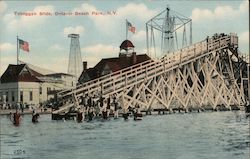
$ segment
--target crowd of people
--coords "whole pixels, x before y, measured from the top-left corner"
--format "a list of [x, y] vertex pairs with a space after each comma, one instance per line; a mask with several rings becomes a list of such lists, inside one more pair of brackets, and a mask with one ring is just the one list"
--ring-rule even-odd
[[[81, 122], [85, 120], [88, 121], [92, 121], [95, 117], [104, 119], [102, 120], [107, 120], [111, 116], [113, 116], [116, 120], [119, 116], [119, 110], [121, 113], [121, 107], [118, 101], [117, 96], [116, 94], [110, 95], [106, 98], [102, 96], [101, 96], [97, 98], [94, 96], [89, 95], [85, 94], [87, 95], [82, 96], [79, 103], [79, 107], [71, 107], [69, 111], [66, 113], [70, 114], [75, 113], [74, 119], [79, 122]], [[129, 115], [129, 111], [131, 111], [134, 117], [134, 120], [140, 120], [142, 119], [142, 115], [139, 110], [139, 107], [134, 107], [136, 108], [125, 110], [125, 108], [122, 112], [122, 117], [126, 120], [128, 119]], [[21, 121], [21, 112], [19, 112], [24, 110], [20, 108], [22, 107], [16, 107], [16, 109], [15, 113], [10, 113], [10, 119], [15, 126], [19, 125]], [[33, 109], [32, 116], [32, 121], [33, 123], [37, 123], [40, 116], [36, 111], [37, 110]]]
[[[22, 118], [21, 114], [19, 110], [20, 109], [16, 109], [16, 111], [14, 113], [10, 112], [9, 117], [10, 121], [14, 124], [12, 125], [18, 126], [20, 125]], [[40, 117], [39, 113], [36, 113], [35, 108], [32, 113], [32, 120], [30, 120], [34, 123], [37, 123], [38, 122], [38, 118]]]
[[68, 113], [68, 117], [67, 114], [65, 117], [69, 118], [70, 114], [75, 113], [77, 113], [75, 120], [79, 122], [81, 122], [85, 120], [88, 121], [92, 121], [95, 117], [104, 119], [102, 120], [107, 120], [111, 116], [115, 118], [116, 120], [119, 116], [119, 113], [122, 113], [122, 117], [126, 120], [128, 119], [130, 112], [131, 112], [134, 118], [134, 120], [140, 120], [142, 119], [142, 115], [139, 108], [140, 108], [138, 105], [133, 108], [129, 107], [130, 108], [121, 110], [121, 106], [116, 94], [110, 95], [109, 96], [105, 98], [102, 96], [97, 97], [93, 95], [90, 95], [86, 94], [80, 98], [79, 107], [77, 108], [72, 106]]
[[[82, 107], [78, 109], [79, 115], [77, 117], [77, 120], [80, 119], [84, 120], [86, 114], [86, 116], [88, 121], [91, 121], [94, 117], [98, 116], [101, 117], [106, 120], [107, 119], [108, 119], [111, 114], [115, 117], [113, 118], [118, 118], [118, 112], [121, 107], [120, 107], [117, 99], [116, 94], [112, 95], [109, 95], [109, 97], [105, 99], [105, 98], [101, 96], [98, 100], [93, 96], [86, 94], [84, 97], [83, 95], [79, 104]], [[80, 116], [84, 116], [82, 117]]]
[[24, 109], [27, 109], [28, 107], [28, 106], [22, 103], [18, 103], [14, 105], [15, 104], [8, 103], [4, 104], [2, 101], [0, 104], [0, 109], [5, 110], [18, 109], [22, 111], [23, 113]]

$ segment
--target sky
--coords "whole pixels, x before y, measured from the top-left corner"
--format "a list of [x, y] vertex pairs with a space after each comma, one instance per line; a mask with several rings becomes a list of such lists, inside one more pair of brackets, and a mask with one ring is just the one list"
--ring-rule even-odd
[[[174, 1], [160, 0], [88, 0], [82, 1], [78, 0], [70, 1], [62, 0], [38, 1], [0, 1], [0, 76], [5, 71], [9, 64], [16, 64], [17, 36], [21, 39], [28, 42], [30, 46], [30, 53], [20, 50], [20, 54], [19, 59], [27, 63], [57, 72], [67, 72], [68, 61], [70, 48], [70, 39], [67, 34], [75, 33], [80, 34], [80, 43], [82, 60], [88, 62], [88, 67], [92, 67], [96, 64], [103, 58], [113, 57], [117, 57], [119, 53], [119, 47], [122, 41], [126, 39], [126, 18], [136, 29], [136, 34], [128, 32], [128, 39], [132, 41], [135, 46], [136, 53], [146, 53], [146, 38], [145, 23], [150, 19], [162, 11], [168, 6], [173, 10], [191, 19], [192, 19], [192, 35], [194, 43], [203, 40], [208, 36], [211, 36], [216, 33], [236, 33], [239, 37], [239, 49], [242, 53], [249, 54], [249, 2], [245, 0], [228, 1], [224, 0], [205, 1], [189, 0]], [[62, 16], [56, 13], [73, 13], [73, 15]], [[75, 12], [90, 13], [87, 15], [74, 15]], [[105, 13], [109, 12], [111, 14], [99, 15], [100, 12]], [[40, 13], [50, 13], [50, 15], [40, 15]], [[36, 13], [38, 15], [28, 16], [28, 14]], [[25, 12], [25, 16], [20, 14]], [[160, 39], [159, 36], [154, 38]]]

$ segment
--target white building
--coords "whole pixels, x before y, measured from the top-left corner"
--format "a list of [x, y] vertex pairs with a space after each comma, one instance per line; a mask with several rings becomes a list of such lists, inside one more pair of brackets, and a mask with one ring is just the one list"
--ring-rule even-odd
[[15, 104], [20, 103], [37, 106], [44, 103], [55, 96], [55, 95], [59, 90], [73, 88], [76, 86], [75, 77], [71, 75], [63, 73], [58, 73], [42, 74], [38, 69], [34, 70], [34, 68], [26, 64], [20, 64], [18, 65], [9, 65], [8, 67], [1, 77], [0, 88], [0, 102], [3, 106], [10, 105], [17, 105]]

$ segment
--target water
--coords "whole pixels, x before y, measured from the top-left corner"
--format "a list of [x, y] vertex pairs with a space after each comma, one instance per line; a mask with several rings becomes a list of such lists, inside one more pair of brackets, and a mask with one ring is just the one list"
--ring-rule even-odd
[[52, 121], [50, 115], [41, 115], [39, 124], [32, 124], [30, 115], [25, 115], [20, 126], [16, 127], [12, 125], [7, 116], [0, 116], [1, 122], [0, 136], [1, 138], [1, 159], [16, 158], [21, 158], [58, 159], [130, 159], [210, 159], [214, 158], [223, 159], [250, 159], [250, 130], [249, 123], [250, 117], [246, 118], [245, 113], [240, 111], [234, 112], [213, 112], [197, 113], [145, 116], [142, 121], [133, 121], [131, 118], [128, 122], [121, 119], [105, 121], [95, 120], [91, 122], [77, 123], [73, 121]]

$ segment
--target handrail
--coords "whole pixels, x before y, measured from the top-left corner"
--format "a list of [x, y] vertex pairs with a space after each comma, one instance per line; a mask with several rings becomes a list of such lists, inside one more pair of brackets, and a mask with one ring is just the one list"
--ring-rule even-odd
[[[113, 87], [113, 92], [117, 86], [121, 87], [134, 81], [137, 82], [146, 78], [153, 76], [152, 74], [158, 74], [157, 71], [161, 72], [172, 67], [177, 67], [177, 66], [186, 62], [192, 58], [197, 57], [205, 53], [209, 53], [223, 47], [228, 47], [232, 42], [231, 38], [233, 38], [232, 35], [226, 35], [216, 39], [210, 38], [194, 44], [190, 46], [183, 48], [171, 53], [164, 56], [158, 61], [149, 60], [132, 66], [118, 71], [114, 72], [93, 80], [87, 82], [77, 86], [75, 90], [66, 90], [59, 93], [62, 97], [68, 96], [66, 95], [71, 95], [73, 91], [76, 93], [80, 93], [83, 91], [90, 91], [91, 88], [93, 92], [99, 90], [103, 87], [103, 92], [108, 92], [105, 90]], [[135, 77], [135, 79], [132, 78]]]
[[[140, 66], [144, 65], [145, 64], [149, 63], [153, 61], [152, 59], [145, 61], [141, 63], [133, 65], [133, 66], [122, 69], [111, 73], [100, 77], [84, 83], [77, 86], [76, 89], [81, 88], [79, 87], [83, 87], [90, 84], [98, 82], [107, 78], [107, 77], [111, 77], [111, 76], [125, 72], [127, 71], [125, 70], [132, 70], [132, 69], [137, 67]], [[69, 90], [64, 90], [58, 93], [60, 94], [70, 90], [72, 89], [67, 89]]]

